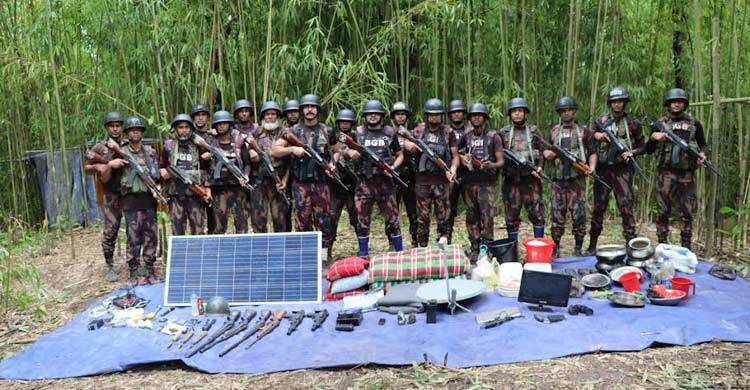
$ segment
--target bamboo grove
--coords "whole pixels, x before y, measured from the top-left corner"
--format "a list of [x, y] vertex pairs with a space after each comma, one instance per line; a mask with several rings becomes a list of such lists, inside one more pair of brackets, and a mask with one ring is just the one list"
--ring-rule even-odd
[[[491, 106], [493, 127], [507, 124], [503, 106], [512, 96], [523, 95], [532, 103], [532, 121], [547, 130], [556, 119], [552, 104], [562, 93], [574, 95], [582, 105], [579, 121], [605, 110], [604, 97], [609, 87], [623, 84], [633, 97], [629, 110], [648, 121], [663, 113], [661, 99], [666, 88], [684, 86], [691, 95], [691, 110], [705, 125], [713, 159], [722, 169], [721, 179], [701, 172], [697, 228], [709, 254], [717, 248], [744, 250], [747, 245], [750, 193], [748, 112], [750, 77], [747, 67], [750, 38], [747, 0], [636, 1], [592, 0], [547, 1], [423, 0], [344, 1], [326, 0], [110, 0], [88, 1], [58, 0], [6, 0], [0, 6], [0, 76], [0, 149], [4, 179], [0, 183], [0, 221], [9, 227], [11, 218], [35, 225], [43, 218], [37, 186], [25, 178], [23, 156], [27, 150], [64, 150], [104, 136], [100, 115], [109, 109], [145, 117], [155, 131], [148, 136], [165, 137], [169, 118], [194, 102], [205, 101], [215, 109], [228, 108], [236, 98], [246, 97], [259, 106], [264, 100], [294, 98], [310, 91], [321, 95], [328, 115], [343, 107], [359, 108], [368, 96], [388, 101], [405, 100], [417, 110], [428, 96], [486, 102]], [[637, 179], [638, 214], [641, 221], [652, 220], [655, 209], [654, 183]], [[654, 171], [654, 159], [646, 156], [642, 164]], [[57, 174], [68, 175], [66, 166]]]

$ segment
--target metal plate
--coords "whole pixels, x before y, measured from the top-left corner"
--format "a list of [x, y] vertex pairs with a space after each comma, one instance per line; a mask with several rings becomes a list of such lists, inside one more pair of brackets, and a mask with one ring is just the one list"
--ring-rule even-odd
[[[435, 300], [440, 304], [449, 302], [447, 294], [446, 281], [443, 279], [422, 284], [418, 289], [416, 293], [417, 297], [425, 301]], [[460, 301], [472, 298], [481, 295], [485, 290], [485, 286], [483, 282], [470, 280], [457, 279], [453, 279], [449, 282], [451, 290], [457, 290], [456, 301]]]

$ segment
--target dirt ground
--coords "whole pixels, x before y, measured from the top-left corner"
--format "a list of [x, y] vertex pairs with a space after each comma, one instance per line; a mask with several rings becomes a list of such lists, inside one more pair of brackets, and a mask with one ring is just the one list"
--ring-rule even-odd
[[[363, 388], [370, 389], [393, 388], [577, 388], [750, 388], [750, 348], [748, 344], [714, 342], [688, 347], [658, 347], [631, 353], [598, 353], [540, 361], [464, 369], [452, 369], [425, 363], [402, 367], [367, 366], [344, 369], [319, 369], [261, 375], [214, 375], [198, 372], [180, 363], [173, 363], [143, 366], [121, 373], [63, 380], [23, 382], [19, 381], [1, 381], [0, 386], [11, 389], [74, 388], [88, 389], [131, 388], [316, 388]], [[121, 285], [104, 281], [104, 266], [100, 253], [100, 228], [94, 227], [70, 232], [44, 243], [47, 249], [41, 256], [30, 259], [39, 269], [44, 290], [44, 305], [47, 315], [39, 319], [28, 313], [11, 313], [6, 323], [0, 325], [0, 354], [3, 358], [13, 355], [46, 333], [64, 324], [95, 301]], [[356, 240], [343, 215], [334, 255], [338, 258], [356, 252]], [[382, 236], [382, 221], [373, 230], [373, 253], [384, 250], [387, 244]], [[620, 232], [613, 219], [600, 243], [621, 241]], [[126, 266], [120, 256], [116, 261], [121, 282], [126, 278]], [[570, 255], [573, 240], [568, 235], [562, 246], [562, 255]], [[465, 223], [460, 218], [456, 222], [456, 237], [465, 237]], [[644, 228], [642, 234], [655, 239], [653, 229]], [[504, 237], [505, 233], [498, 226], [496, 237]], [[521, 236], [531, 236], [526, 229]], [[736, 261], [727, 258], [723, 261], [731, 263]]]

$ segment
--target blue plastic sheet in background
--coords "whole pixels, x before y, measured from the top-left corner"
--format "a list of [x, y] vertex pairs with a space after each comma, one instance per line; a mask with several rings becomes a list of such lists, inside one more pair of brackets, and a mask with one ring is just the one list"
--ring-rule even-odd
[[[586, 304], [596, 311], [592, 317], [566, 315], [566, 321], [550, 324], [538, 323], [525, 304], [493, 294], [487, 294], [466, 303], [471, 310], [479, 312], [505, 307], [520, 307], [524, 317], [490, 329], [480, 330], [472, 313], [459, 312], [454, 317], [440, 311], [437, 324], [426, 324], [424, 314], [417, 315], [417, 324], [398, 326], [395, 316], [376, 312], [365, 313], [363, 324], [351, 332], [335, 332], [335, 314], [341, 302], [331, 302], [320, 305], [270, 306], [256, 309], [310, 310], [326, 307], [331, 315], [321, 329], [311, 333], [312, 320], [306, 318], [297, 331], [287, 337], [288, 321], [284, 321], [277, 330], [248, 350], [242, 345], [221, 359], [217, 355], [227, 345], [221, 344], [205, 353], [186, 358], [187, 350], [168, 352], [169, 337], [154, 330], [122, 328], [106, 328], [95, 331], [87, 331], [88, 311], [80, 315], [61, 328], [43, 337], [20, 353], [0, 362], [0, 379], [46, 379], [82, 376], [121, 371], [142, 364], [180, 360], [201, 371], [212, 373], [266, 373], [298, 369], [353, 366], [367, 364], [406, 365], [423, 361], [425, 353], [432, 362], [441, 362], [447, 352], [449, 366], [456, 368], [528, 361], [603, 351], [639, 351], [655, 344], [689, 345], [711, 341], [750, 342], [750, 286], [745, 280], [723, 281], [707, 275], [710, 264], [700, 262], [697, 275], [687, 275], [697, 283], [697, 294], [681, 306], [667, 307], [648, 305], [642, 309], [613, 307], [609, 302], [584, 298], [570, 300], [570, 304]], [[151, 300], [147, 310], [152, 312], [163, 300], [163, 285], [136, 288], [137, 294]], [[593, 268], [594, 258], [565, 259], [555, 264], [555, 268]], [[188, 308], [176, 309], [169, 317], [190, 318]], [[388, 319], [384, 326], [377, 325], [379, 317]], [[555, 313], [564, 313], [565, 309], [555, 307]]]

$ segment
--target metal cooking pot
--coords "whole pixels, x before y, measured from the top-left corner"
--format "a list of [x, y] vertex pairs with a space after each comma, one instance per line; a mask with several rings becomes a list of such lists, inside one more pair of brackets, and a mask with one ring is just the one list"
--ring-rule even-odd
[[602, 263], [611, 264], [624, 263], [625, 257], [628, 256], [624, 245], [612, 244], [605, 245], [597, 246], [596, 253], [597, 262]]
[[652, 256], [653, 256], [655, 249], [650, 239], [646, 237], [637, 237], [629, 241], [626, 247], [626, 251], [629, 258], [633, 260], [639, 261], [646, 260]]

